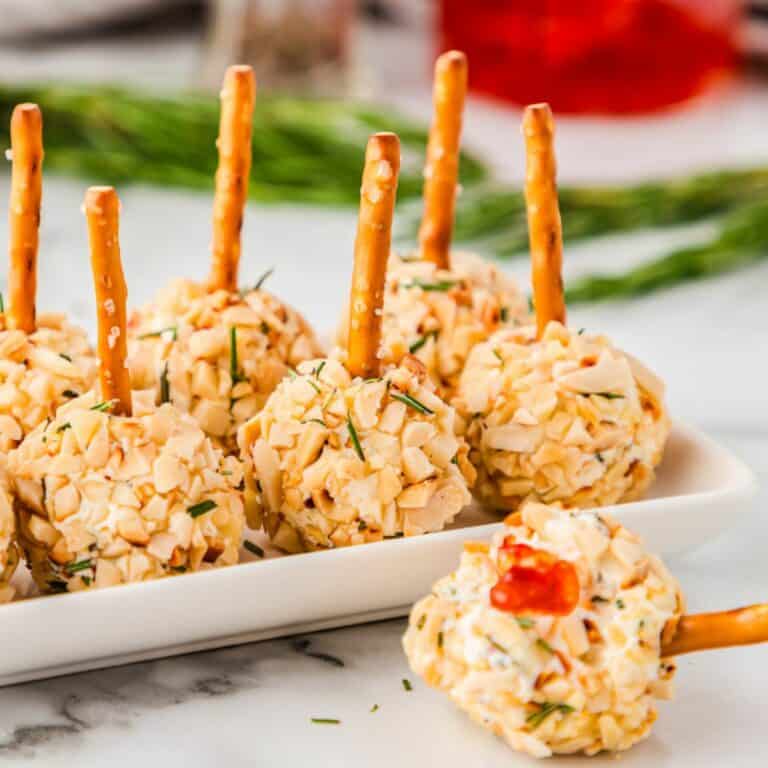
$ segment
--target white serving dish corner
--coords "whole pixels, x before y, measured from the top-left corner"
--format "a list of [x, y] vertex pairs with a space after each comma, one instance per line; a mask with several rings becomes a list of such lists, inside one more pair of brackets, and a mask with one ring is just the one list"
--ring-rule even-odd
[[[435, 579], [453, 569], [465, 540], [486, 539], [499, 528], [498, 516], [479, 508], [468, 509], [450, 530], [426, 536], [392, 540], [349, 548], [248, 562], [228, 568], [102, 590], [24, 600], [0, 607], [2, 650], [0, 657], [0, 686], [35, 679], [322, 629], [405, 615], [413, 602], [429, 591]], [[610, 507], [604, 510], [643, 536], [651, 550], [666, 556], [695, 548], [727, 528], [747, 509], [757, 486], [752, 472], [739, 460], [697, 430], [676, 423], [655, 484], [646, 500]]]

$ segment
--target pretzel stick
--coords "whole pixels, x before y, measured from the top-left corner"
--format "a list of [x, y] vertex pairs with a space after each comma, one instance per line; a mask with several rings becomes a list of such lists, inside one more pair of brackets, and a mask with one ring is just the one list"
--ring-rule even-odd
[[42, 136], [42, 113], [36, 104], [20, 104], [13, 110], [10, 127], [12, 160], [12, 171], [10, 205], [10, 264], [8, 280], [9, 294], [8, 327], [31, 333], [36, 329], [35, 304], [37, 281], [37, 262], [42, 184], [43, 141]]
[[550, 320], [565, 323], [566, 317], [562, 278], [562, 232], [556, 186], [556, 164], [553, 145], [554, 125], [551, 110], [547, 104], [537, 104], [526, 107], [523, 118], [523, 131], [526, 147], [526, 173], [525, 192], [531, 256], [533, 295], [537, 325], [537, 334], [539, 339]]
[[103, 400], [113, 402], [112, 413], [128, 416], [132, 415], [129, 372], [126, 366], [126, 285], [121, 262], [119, 240], [119, 199], [113, 187], [90, 187], [86, 193], [84, 206], [88, 227], [92, 270], [97, 308], [98, 345], [101, 393]]
[[255, 78], [251, 66], [239, 65], [229, 67], [226, 72], [221, 93], [221, 108], [219, 134], [217, 142], [219, 162], [215, 178], [212, 256], [209, 284], [211, 290], [222, 289], [233, 292], [237, 291], [238, 271], [241, 247], [240, 239], [243, 216], [248, 190], [252, 150], [251, 146], [253, 113], [255, 98]]
[[391, 133], [377, 133], [370, 137], [367, 145], [363, 172], [350, 301], [350, 313], [347, 368], [352, 375], [367, 378], [380, 375], [381, 360], [379, 356], [384, 290], [387, 264], [390, 253], [392, 223], [400, 162], [400, 145], [398, 137]]
[[429, 137], [424, 175], [424, 213], [419, 232], [419, 246], [421, 259], [432, 261], [442, 269], [450, 269], [450, 249], [454, 220], [455, 199], [458, 187], [460, 141], [464, 103], [467, 86], [467, 58], [461, 51], [449, 51], [439, 57], [435, 65], [433, 93], [434, 115]]
[[672, 656], [701, 650], [768, 642], [768, 603], [723, 612], [699, 614], [682, 617], [672, 638], [662, 646], [662, 656]]

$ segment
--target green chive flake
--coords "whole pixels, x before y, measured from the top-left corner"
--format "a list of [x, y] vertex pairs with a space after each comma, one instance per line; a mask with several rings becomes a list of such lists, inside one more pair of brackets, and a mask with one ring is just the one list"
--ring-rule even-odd
[[412, 408], [421, 414], [430, 415], [434, 414], [434, 411], [429, 408], [419, 401], [406, 393], [393, 392], [390, 393], [392, 398], [401, 402]]
[[89, 569], [93, 567], [93, 561], [90, 559], [86, 559], [80, 561], [69, 563], [65, 565], [65, 569], [69, 574], [73, 574], [81, 571]]
[[354, 449], [359, 459], [364, 462], [365, 458], [356, 429], [352, 421], [351, 416], [348, 411], [347, 418], [347, 426]]
[[446, 292], [457, 286], [457, 281], [452, 281], [448, 280], [432, 282], [426, 282], [416, 278], [407, 283], [401, 284], [405, 288], [412, 288], [417, 287], [426, 292]]
[[243, 546], [244, 544], [245, 549], [261, 558], [265, 558], [265, 553], [263, 549], [258, 545], [248, 540], [245, 540]]
[[164, 334], [170, 332], [172, 335], [172, 340], [176, 342], [178, 335], [178, 330], [177, 326], [169, 326], [158, 330], [145, 333], [138, 336], [139, 341], [151, 338], [156, 338], [160, 337]]
[[315, 724], [337, 725], [341, 724], [341, 720], [334, 718], [317, 718], [313, 717], [310, 721]]
[[573, 707], [563, 703], [546, 702], [539, 704], [540, 709], [526, 717], [526, 723], [530, 725], [533, 730], [541, 725], [546, 718], [555, 712], [560, 712], [564, 714], [568, 714], [575, 711]]
[[212, 500], [208, 499], [188, 507], [187, 506], [187, 511], [192, 518], [196, 518], [208, 512], [217, 507], [217, 503]]
[[161, 404], [170, 402], [170, 386], [168, 378], [168, 361], [166, 361], [160, 377], [160, 400]]
[[402, 678], [402, 685], [405, 691], [409, 692], [413, 690], [411, 682], [406, 678]]
[[415, 341], [409, 346], [409, 352], [413, 354], [423, 347], [431, 338], [436, 340], [439, 334], [438, 330], [433, 330], [426, 333]]
[[260, 290], [265, 282], [274, 272], [275, 267], [271, 267], [265, 272], [261, 275], [254, 285], [253, 290], [256, 291]]
[[529, 629], [534, 626], [534, 622], [532, 619], [525, 617], [515, 617], [516, 622], [521, 628], [525, 629]]
[[105, 401], [99, 403], [91, 407], [90, 410], [95, 411], [102, 412], [106, 412], [110, 410], [114, 407], [118, 400], [114, 399], [113, 400]]

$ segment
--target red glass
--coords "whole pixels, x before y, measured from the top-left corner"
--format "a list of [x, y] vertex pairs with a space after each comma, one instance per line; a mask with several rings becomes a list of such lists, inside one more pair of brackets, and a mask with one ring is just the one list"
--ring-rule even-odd
[[515, 543], [514, 538], [507, 536], [498, 552], [498, 565], [503, 574], [492, 589], [490, 595], [491, 604], [497, 609], [517, 614], [538, 613], [563, 616], [571, 613], [578, 603], [580, 590], [577, 572], [572, 563], [559, 559], [551, 553], [522, 544]]
[[692, 97], [712, 83], [732, 73], [738, 63], [737, 34], [743, 0], [440, 0], [438, 41], [440, 50], [457, 48], [467, 53], [470, 64], [470, 90], [520, 104], [548, 101], [557, 112], [629, 113], [656, 110]]

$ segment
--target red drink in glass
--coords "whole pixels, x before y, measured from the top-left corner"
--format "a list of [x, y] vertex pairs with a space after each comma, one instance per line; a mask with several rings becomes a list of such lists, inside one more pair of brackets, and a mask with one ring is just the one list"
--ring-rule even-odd
[[659, 109], [694, 96], [715, 80], [732, 73], [738, 62], [737, 37], [742, 6], [741, 0], [441, 0], [439, 11], [439, 50], [457, 48], [466, 52], [470, 62], [470, 87], [473, 91], [520, 104], [548, 101], [557, 112], [633, 113]]

